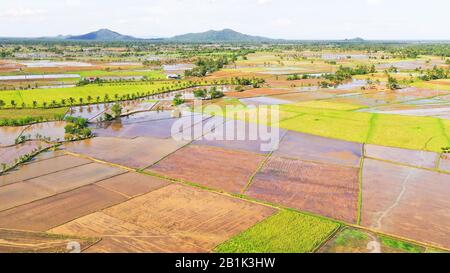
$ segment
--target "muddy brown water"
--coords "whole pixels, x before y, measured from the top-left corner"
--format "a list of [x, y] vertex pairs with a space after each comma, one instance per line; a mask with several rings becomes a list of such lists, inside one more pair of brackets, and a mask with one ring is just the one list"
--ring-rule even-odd
[[25, 126], [1, 126], [0, 129], [0, 146], [7, 146], [14, 145], [15, 143], [16, 138], [19, 137], [23, 130], [29, 126], [27, 125]]
[[28, 136], [32, 138], [30, 139], [37, 139], [37, 136], [48, 138], [52, 141], [63, 141], [64, 139], [65, 134], [65, 130], [64, 128], [67, 123], [63, 121], [57, 121], [53, 122], [49, 122], [33, 124], [27, 127], [22, 133], [23, 136]]
[[5, 164], [9, 166], [13, 165], [15, 162], [15, 160], [17, 160], [22, 156], [26, 155], [30, 155], [33, 151], [37, 151], [40, 149], [44, 149], [51, 146], [51, 145], [45, 142], [39, 141], [28, 141], [26, 142], [18, 145], [7, 147], [0, 147], [0, 164]]
[[176, 124], [186, 124], [187, 127], [178, 128], [182, 131], [175, 131], [175, 133], [179, 133], [186, 129], [186, 130], [198, 123], [199, 123], [211, 117], [209, 116], [192, 115], [188, 116], [184, 116], [180, 118], [171, 118], [137, 122], [129, 123], [125, 122], [124, 124], [120, 121], [98, 124], [93, 130], [94, 134], [101, 137], [120, 137], [124, 138], [147, 137], [154, 137], [166, 139], [172, 137], [172, 128], [176, 126]]

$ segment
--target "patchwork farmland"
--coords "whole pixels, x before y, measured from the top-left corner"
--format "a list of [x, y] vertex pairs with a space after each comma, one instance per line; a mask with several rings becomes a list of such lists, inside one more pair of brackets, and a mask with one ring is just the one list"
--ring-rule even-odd
[[[397, 45], [396, 50], [372, 52], [358, 48], [307, 46], [301, 47], [277, 45], [249, 47], [245, 45], [216, 47], [213, 54], [209, 45], [158, 45], [157, 49], [142, 45], [143, 54], [132, 55], [126, 48], [94, 44], [88, 46], [102, 58], [88, 57], [74, 45], [60, 45], [62, 51], [73, 55], [74, 62], [56, 57], [46, 60], [0, 58], [0, 252], [68, 252], [67, 243], [77, 242], [84, 253], [171, 253], [358, 253], [365, 252], [409, 253], [450, 252], [450, 115], [449, 64], [437, 54], [419, 47], [417, 59], [410, 60], [398, 55], [403, 46]], [[444, 74], [434, 80], [426, 78], [442, 70]], [[143, 55], [158, 57], [158, 61], [142, 60]], [[39, 51], [51, 50], [43, 45], [35, 45]], [[77, 74], [78, 78], [66, 78], [71, 74]], [[203, 75], [197, 74], [204, 69], [208, 71]]]

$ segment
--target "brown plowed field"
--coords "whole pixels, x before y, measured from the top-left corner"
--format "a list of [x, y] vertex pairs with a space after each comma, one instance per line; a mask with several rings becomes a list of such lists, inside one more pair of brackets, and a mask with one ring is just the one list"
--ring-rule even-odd
[[48, 159], [54, 158], [65, 155], [65, 153], [61, 150], [56, 150], [50, 149], [39, 154], [27, 163], [25, 164], [30, 164], [36, 162]]
[[5, 211], [0, 212], [0, 227], [4, 228], [25, 230], [38, 231], [45, 231], [51, 228], [65, 223], [72, 220], [126, 200], [124, 196], [99, 187], [94, 185], [91, 185], [71, 191], [56, 195]]
[[146, 170], [173, 178], [179, 179], [196, 183], [208, 187], [235, 193], [240, 193], [244, 188], [252, 174], [255, 172], [265, 157], [252, 153], [229, 150], [218, 148], [205, 146], [189, 145], [166, 158], [157, 164]]
[[98, 181], [112, 177], [125, 172], [124, 170], [96, 163], [91, 163], [89, 164], [80, 166], [58, 172], [43, 176], [38, 177], [27, 181], [26, 182], [34, 184], [51, 190], [54, 192], [58, 193], [70, 190], [79, 187], [94, 183]]
[[106, 237], [96, 244], [84, 251], [86, 253], [203, 253], [208, 251], [204, 249], [193, 245], [188, 242], [180, 240], [176, 238], [164, 235], [156, 235], [151, 237]]
[[358, 181], [358, 168], [353, 168], [335, 165], [320, 163], [315, 163], [277, 157], [272, 156], [263, 168], [255, 176], [246, 194], [254, 198], [289, 207], [322, 215], [351, 223], [355, 223], [357, 219], [358, 195], [359, 190]]
[[286, 94], [272, 96], [272, 98], [277, 99], [286, 100], [294, 102], [300, 102], [313, 100], [331, 98], [335, 95], [328, 93], [319, 91], [315, 91], [313, 92], [301, 92]]
[[74, 167], [90, 163], [91, 161], [86, 159], [65, 155], [66, 156], [61, 156], [44, 160], [41, 160], [20, 166], [20, 168], [10, 171], [6, 174], [0, 177], [0, 186], [9, 184], [25, 180], [40, 176]]
[[187, 241], [184, 241], [169, 234], [159, 234], [150, 228], [144, 228], [108, 215], [102, 212], [98, 212], [82, 217], [63, 225], [50, 230], [49, 232], [59, 234], [76, 234], [84, 237], [89, 236], [102, 237], [101, 241], [90, 248], [85, 252], [147, 252], [156, 252], [160, 253], [164, 252], [206, 252], [207, 250], [196, 246]]
[[267, 85], [274, 88], [287, 87], [294, 86], [294, 85], [298, 87], [303, 86], [316, 85], [316, 86], [320, 84], [321, 80], [322, 79], [310, 79], [292, 80], [292, 81], [280, 79], [276, 80], [275, 78], [270, 78], [266, 80]]
[[281, 89], [263, 88], [259, 88], [257, 89], [253, 89], [247, 90], [240, 92], [227, 92], [226, 95], [227, 97], [240, 98], [247, 98], [263, 96], [274, 95], [278, 95], [297, 92], [297, 91], [290, 89]]
[[162, 158], [175, 151], [188, 143], [185, 141], [176, 141], [171, 139], [144, 138], [140, 137], [135, 139], [107, 138], [108, 137], [96, 137], [96, 138], [64, 144], [68, 151], [85, 155], [101, 160], [134, 168], [143, 168], [152, 164], [158, 161]]
[[450, 205], [449, 201], [450, 191], [450, 175], [402, 166], [392, 164], [374, 160], [366, 159], [364, 163], [363, 177], [362, 214], [362, 225], [378, 229], [384, 232], [448, 248], [450, 247], [450, 213]]
[[40, 199], [47, 197], [55, 193], [51, 190], [25, 181], [4, 186], [0, 188], [0, 211], [12, 208], [13, 207], [21, 205]]
[[359, 167], [362, 150], [362, 144], [338, 140], [326, 138], [290, 131], [289, 130], [282, 140], [277, 151], [273, 152], [275, 156], [305, 160], [317, 161], [320, 162]]
[[97, 185], [114, 191], [119, 192], [127, 196], [131, 197], [143, 194], [163, 187], [168, 185], [170, 183], [168, 181], [164, 180], [154, 177], [148, 175], [131, 172], [121, 175], [117, 176], [98, 182]]
[[368, 144], [365, 147], [365, 155], [368, 157], [386, 160], [405, 164], [414, 166], [430, 168], [435, 168], [437, 163], [438, 157], [437, 153], [423, 151], [386, 147]]
[[156, 232], [160, 234], [167, 234], [192, 243], [194, 245], [203, 249], [211, 249], [220, 243], [245, 230], [274, 213], [275, 209], [228, 197], [196, 188], [174, 184], [128, 201], [121, 204], [104, 210], [105, 214]]
[[0, 253], [60, 253], [71, 251], [67, 249], [68, 243], [72, 242], [76, 242], [80, 244], [81, 249], [84, 249], [97, 241], [97, 239], [91, 239], [72, 237], [63, 237], [46, 233], [42, 233], [22, 231], [0, 229]]

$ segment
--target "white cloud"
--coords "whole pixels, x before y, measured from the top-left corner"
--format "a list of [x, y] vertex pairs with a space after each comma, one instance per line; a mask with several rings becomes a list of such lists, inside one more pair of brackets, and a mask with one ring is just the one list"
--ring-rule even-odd
[[366, 2], [367, 4], [372, 6], [382, 4], [383, 0], [366, 0]]
[[292, 25], [293, 24], [292, 20], [285, 18], [281, 18], [271, 21], [271, 25], [277, 27], [287, 27]]
[[66, 5], [73, 7], [76, 7], [81, 5], [81, 0], [66, 0]]
[[42, 15], [48, 12], [46, 11], [48, 10], [41, 9], [21, 8], [10, 8], [3, 12], [0, 12], [0, 16], [8, 18], [13, 18], [31, 16]]

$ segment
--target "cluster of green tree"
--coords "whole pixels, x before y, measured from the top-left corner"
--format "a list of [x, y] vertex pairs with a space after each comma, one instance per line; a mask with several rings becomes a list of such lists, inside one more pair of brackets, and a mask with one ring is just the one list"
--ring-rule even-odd
[[122, 108], [120, 104], [119, 103], [115, 103], [110, 109], [110, 112], [106, 111], [103, 115], [103, 119], [102, 117], [101, 121], [111, 121], [120, 117], [122, 113]]
[[258, 88], [263, 84], [265, 83], [265, 80], [261, 78], [244, 78], [234, 77], [229, 81], [231, 85], [250, 86], [251, 86], [254, 88]]
[[203, 77], [210, 73], [217, 71], [224, 67], [225, 65], [229, 64], [229, 59], [225, 56], [221, 56], [217, 58], [199, 58], [195, 63], [196, 67], [195, 67], [191, 70], [186, 70], [185, 72], [185, 76], [190, 77], [190, 76], [199, 77]]
[[422, 80], [427, 81], [441, 79], [448, 79], [450, 76], [450, 69], [439, 68], [436, 66], [434, 66], [433, 69], [429, 69], [424, 72], [424, 74], [419, 77]]
[[186, 47], [179, 44], [176, 54], [182, 58], [197, 58], [198, 56], [209, 57], [214, 57], [220, 55], [229, 57], [232, 60], [236, 60], [240, 57], [244, 57], [251, 53], [255, 53], [257, 51], [254, 49], [249, 49], [244, 46], [238, 49], [234, 48], [230, 48], [227, 46], [223, 45], [219, 47], [212, 48], [210, 47], [206, 47], [202, 45], [191, 45], [190, 47]]
[[285, 78], [289, 81], [291, 81], [305, 79], [317, 78], [318, 77], [307, 74], [301, 74], [303, 75], [296, 74], [292, 74], [294, 75], [290, 75]]
[[364, 65], [358, 65], [357, 67], [353, 68], [340, 66], [337, 71], [333, 74], [326, 74], [322, 76], [325, 79], [331, 82], [332, 85], [337, 85], [343, 82], [343, 81], [351, 79], [353, 75], [365, 75], [377, 72], [374, 65], [370, 66]]
[[450, 47], [448, 43], [422, 43], [400, 42], [386, 42], [366, 41], [363, 43], [338, 43], [333, 46], [346, 51], [349, 50], [363, 50], [369, 53], [385, 52], [391, 54], [395, 57], [400, 58], [416, 58], [421, 55], [430, 55], [446, 57], [450, 57]]
[[388, 78], [387, 87], [392, 90], [400, 89], [401, 88], [399, 84], [397, 79], [393, 77], [388, 74]]
[[386, 68], [386, 72], [391, 73], [397, 73], [398, 71], [398, 69], [394, 66], [389, 67], [387, 70]]
[[84, 86], [90, 84], [98, 84], [103, 83], [103, 80], [97, 77], [98, 78], [96, 78], [92, 81], [91, 81], [86, 78], [81, 79], [77, 84], [77, 86]]
[[213, 99], [220, 98], [224, 96], [224, 93], [221, 91], [217, 90], [217, 87], [214, 86], [209, 89], [210, 90], [204, 89], [199, 89], [194, 91], [194, 97], [200, 99]]
[[185, 103], [185, 101], [182, 96], [181, 94], [176, 94], [174, 97], [173, 101], [173, 105], [176, 106], [180, 105]]
[[91, 131], [88, 127], [88, 120], [84, 118], [78, 117], [73, 117], [69, 116], [64, 119], [67, 123], [65, 127], [64, 126], [65, 132], [65, 139], [68, 140], [74, 140], [87, 138], [92, 136], [92, 132]]
[[9, 51], [2, 51], [4, 50], [0, 51], [0, 58], [4, 58], [13, 57], [13, 53]]

